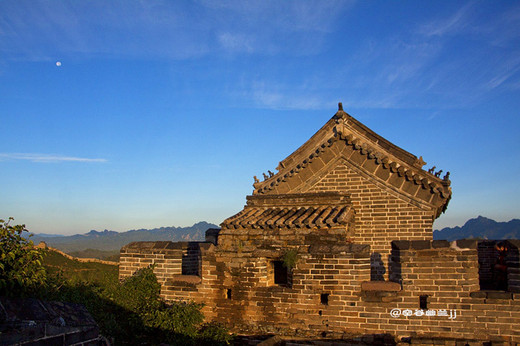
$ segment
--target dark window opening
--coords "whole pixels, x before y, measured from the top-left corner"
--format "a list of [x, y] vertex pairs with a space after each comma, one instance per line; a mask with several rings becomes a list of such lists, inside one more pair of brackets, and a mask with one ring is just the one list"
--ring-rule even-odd
[[278, 285], [287, 285], [289, 284], [288, 271], [287, 267], [284, 266], [282, 261], [275, 261], [273, 262], [274, 270], [274, 283]]
[[201, 261], [200, 259], [201, 255], [200, 251], [199, 244], [195, 242], [189, 242], [187, 248], [183, 249], [181, 266], [181, 270], [182, 275], [199, 275], [200, 271]]
[[321, 303], [323, 305], [328, 305], [329, 298], [329, 294], [327, 293], [322, 293], [320, 297]]
[[419, 301], [420, 309], [428, 310], [427, 303], [427, 295], [422, 295], [419, 297]]
[[480, 290], [491, 290], [508, 291], [508, 261], [507, 261], [509, 249], [506, 243], [502, 241], [484, 240], [478, 243], [479, 278]]
[[232, 291], [231, 289], [227, 289], [226, 294], [227, 299], [231, 299], [232, 295]]

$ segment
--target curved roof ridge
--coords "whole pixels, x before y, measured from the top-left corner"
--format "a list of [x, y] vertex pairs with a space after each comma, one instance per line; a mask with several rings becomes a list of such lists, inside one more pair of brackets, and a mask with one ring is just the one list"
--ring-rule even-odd
[[418, 158], [414, 155], [392, 143], [376, 133], [344, 111], [340, 103], [339, 109], [313, 136], [280, 163], [277, 168], [278, 172], [269, 176], [262, 182], [256, 181], [253, 185], [255, 189], [253, 195], [271, 193], [277, 186], [301, 171], [314, 160], [318, 159], [328, 147], [332, 146], [337, 140], [342, 140], [369, 160], [373, 160], [376, 165], [381, 166], [405, 180], [413, 182], [413, 184], [418, 185], [445, 200], [445, 205], [440, 209], [444, 210], [451, 196], [449, 172], [441, 179], [439, 174], [443, 171], [435, 172], [431, 169], [427, 171], [422, 168], [426, 163], [421, 157]]

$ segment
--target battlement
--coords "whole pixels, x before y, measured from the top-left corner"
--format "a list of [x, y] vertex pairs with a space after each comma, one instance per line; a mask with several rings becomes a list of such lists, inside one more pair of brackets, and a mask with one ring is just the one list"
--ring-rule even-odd
[[[390, 262], [390, 281], [370, 281], [371, 258], [369, 245], [347, 243], [341, 244], [312, 244], [304, 250], [297, 251], [294, 267], [286, 268], [291, 280], [277, 282], [275, 262], [284, 260], [284, 251], [266, 252], [267, 257], [259, 257], [247, 252], [233, 254], [207, 243], [161, 244], [159, 253], [153, 245], [137, 243], [121, 252], [122, 267], [121, 278], [126, 277], [130, 271], [153, 264], [162, 284], [162, 297], [173, 300], [190, 299], [203, 303], [207, 318], [226, 323], [233, 329], [293, 335], [343, 337], [356, 334], [388, 333], [397, 337], [409, 337], [454, 338], [467, 340], [518, 341], [520, 336], [515, 327], [520, 321], [520, 288], [517, 283], [520, 270], [518, 262], [518, 240], [503, 241], [510, 246], [506, 255], [508, 290], [481, 290], [480, 277], [489, 273], [479, 273], [479, 245], [489, 241], [460, 240], [452, 242], [440, 241], [393, 241]], [[199, 246], [200, 275], [182, 275], [181, 263], [189, 247]], [[400, 315], [392, 318], [391, 311], [400, 311]], [[139, 256], [130, 250], [140, 248]], [[170, 247], [175, 247], [172, 253], [164, 250]]]

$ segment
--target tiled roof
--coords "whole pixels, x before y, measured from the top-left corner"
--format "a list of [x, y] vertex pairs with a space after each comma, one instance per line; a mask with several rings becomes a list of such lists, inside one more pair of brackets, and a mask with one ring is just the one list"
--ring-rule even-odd
[[[439, 178], [442, 171], [435, 173], [434, 167], [427, 171], [422, 169], [424, 161], [391, 143], [382, 137], [376, 134], [341, 109], [310, 139], [292, 154], [281, 162], [277, 168], [278, 173], [267, 175], [265, 180], [261, 182], [255, 177], [254, 190], [253, 194], [257, 195], [277, 193], [277, 186], [282, 184], [295, 175], [297, 175], [315, 160], [319, 160], [322, 155], [337, 141], [344, 141], [346, 145], [351, 147], [371, 162], [389, 172], [388, 178], [395, 174], [402, 180], [420, 186], [415, 196], [428, 202], [434, 199], [439, 202], [434, 203], [438, 209], [437, 217], [446, 208], [451, 196], [449, 172], [443, 178]], [[423, 194], [420, 190], [428, 190], [430, 195]], [[431, 197], [432, 194], [439, 197]]]
[[259, 228], [263, 229], [270, 228], [291, 228], [295, 227], [300, 228], [328, 228], [346, 225], [351, 221], [352, 215], [350, 206], [339, 206], [337, 207], [325, 206], [319, 207], [290, 207], [286, 208], [278, 207], [265, 208], [261, 207], [247, 207], [237, 214], [224, 221], [221, 226], [224, 228]]
[[242, 211], [224, 221], [221, 225], [224, 228], [259, 228], [263, 229], [270, 228], [312, 228], [316, 227], [321, 228], [325, 228], [336, 227], [346, 225], [350, 222], [353, 216], [353, 212], [350, 207], [350, 198], [346, 195], [333, 192], [326, 193], [289, 194], [281, 195], [269, 195], [247, 196], [247, 205]]

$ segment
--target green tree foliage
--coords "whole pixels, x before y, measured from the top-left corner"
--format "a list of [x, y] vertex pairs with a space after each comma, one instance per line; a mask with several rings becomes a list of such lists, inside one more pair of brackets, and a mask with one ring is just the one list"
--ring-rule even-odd
[[121, 307], [132, 311], [142, 316], [146, 316], [151, 311], [162, 308], [162, 302], [159, 297], [160, 291], [160, 286], [154, 273], [152, 268], [143, 268], [130, 277], [125, 280], [118, 289], [115, 298]]
[[26, 231], [25, 225], [20, 225], [12, 226], [9, 224], [14, 218], [10, 218], [6, 221], [0, 219], [0, 294], [5, 295], [12, 295], [19, 290], [30, 291], [45, 281], [46, 275], [45, 269], [42, 264], [42, 250], [35, 248], [32, 241], [23, 237], [22, 232]]
[[[113, 337], [117, 344], [158, 344], [166, 342], [172, 344], [195, 345], [205, 344], [210, 345], [228, 345], [232, 338], [227, 329], [218, 324], [212, 323], [202, 324], [204, 317], [201, 311], [202, 305], [191, 302], [180, 302], [166, 303], [160, 296], [160, 287], [152, 267], [141, 269], [121, 283], [110, 284], [103, 287], [92, 285], [87, 289], [88, 285], [77, 283], [67, 289], [66, 298], [75, 302], [84, 304], [99, 324], [104, 335]], [[66, 291], [62, 287], [60, 291]]]
[[[217, 330], [214, 334], [219, 336], [220, 340], [212, 339], [209, 333], [199, 334], [206, 329], [201, 327], [204, 317], [201, 311], [202, 305], [191, 302], [181, 302], [167, 303], [160, 298], [160, 287], [152, 267], [141, 269], [132, 276], [126, 279], [119, 287], [114, 297], [114, 301], [122, 308], [135, 314], [129, 316], [130, 328], [135, 331], [140, 330], [143, 340], [161, 342], [189, 344], [201, 344], [197, 341], [211, 340], [211, 344], [226, 344], [230, 339], [229, 334], [225, 328], [220, 327], [220, 335]], [[221, 335], [227, 335], [227, 339]]]

